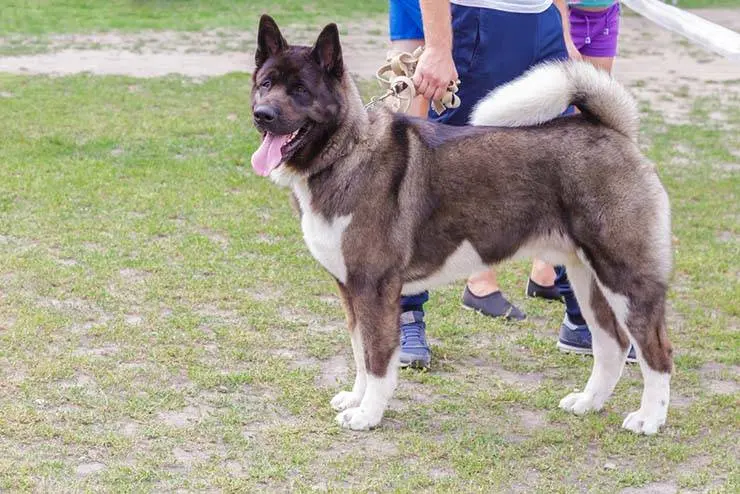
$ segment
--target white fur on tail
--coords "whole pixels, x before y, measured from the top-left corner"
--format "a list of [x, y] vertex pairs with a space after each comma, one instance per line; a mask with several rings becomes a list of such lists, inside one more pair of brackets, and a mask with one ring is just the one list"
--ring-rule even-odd
[[479, 126], [501, 126], [512, 127], [537, 125], [558, 117], [571, 104], [575, 104], [585, 113], [591, 114], [603, 124], [623, 134], [631, 139], [636, 140], [638, 128], [638, 115], [636, 103], [627, 90], [608, 73], [582, 61], [561, 61], [544, 63], [534, 67], [518, 78], [493, 90], [477, 104], [472, 113], [469, 123]]

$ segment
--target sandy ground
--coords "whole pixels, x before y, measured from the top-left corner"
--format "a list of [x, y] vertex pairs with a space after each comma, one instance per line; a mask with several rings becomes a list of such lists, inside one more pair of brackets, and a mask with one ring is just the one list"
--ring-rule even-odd
[[[30, 55], [0, 57], [0, 72], [64, 75], [83, 72], [141, 77], [156, 77], [174, 73], [194, 77], [215, 76], [252, 69], [255, 33], [217, 30], [197, 33], [151, 32], [132, 34], [113, 33], [82, 35], [62, 35], [40, 38], [26, 37], [0, 38], [0, 50], [8, 52], [11, 48], [41, 53]], [[661, 113], [669, 123], [687, 122], [693, 99], [709, 96], [723, 102], [740, 99], [740, 65], [708, 52], [638, 16], [628, 13], [623, 19], [619, 58], [615, 70], [617, 77], [631, 87], [639, 99]], [[387, 48], [387, 27], [384, 18], [375, 18], [359, 23], [346, 23], [341, 26], [346, 63], [354, 73], [361, 77], [371, 77], [382, 62]], [[706, 9], [693, 12], [740, 32], [740, 9]], [[286, 29], [286, 37], [293, 43], [310, 44], [316, 35], [314, 28], [299, 27]]]
[[[137, 77], [154, 77], [176, 74], [194, 77], [218, 76], [233, 72], [251, 72], [254, 64], [255, 32], [241, 32], [222, 30], [199, 32], [147, 32], [127, 34], [117, 33], [57, 35], [45, 37], [0, 37], [0, 49], [42, 53], [17, 56], [0, 56], [0, 72], [63, 75], [85, 72], [103, 75], [127, 75]], [[373, 18], [361, 23], [346, 23], [342, 25], [342, 39], [345, 58], [352, 71], [362, 77], [370, 77], [383, 61], [387, 48], [387, 28], [384, 19]], [[312, 44], [319, 30], [303, 27], [285, 27], [284, 32], [291, 44]]]

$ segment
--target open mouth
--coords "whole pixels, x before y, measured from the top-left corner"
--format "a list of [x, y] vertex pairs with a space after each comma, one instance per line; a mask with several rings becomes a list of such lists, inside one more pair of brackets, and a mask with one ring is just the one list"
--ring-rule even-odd
[[310, 130], [311, 124], [308, 123], [303, 126], [288, 136], [288, 140], [285, 145], [281, 146], [281, 151], [283, 156], [283, 160], [287, 159], [291, 155], [299, 148], [301, 144], [303, 139], [309, 130]]
[[279, 135], [268, 132], [264, 132], [262, 143], [252, 156], [252, 165], [256, 173], [262, 176], [268, 176], [274, 169], [294, 155], [301, 145], [312, 124], [308, 123], [290, 134]]

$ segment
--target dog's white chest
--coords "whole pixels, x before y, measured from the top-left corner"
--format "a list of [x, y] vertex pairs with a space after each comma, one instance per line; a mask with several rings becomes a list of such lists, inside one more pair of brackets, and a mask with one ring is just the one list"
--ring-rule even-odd
[[351, 221], [351, 215], [336, 217], [327, 222], [322, 215], [304, 211], [302, 219], [302, 227], [305, 241], [311, 253], [317, 261], [342, 283], [346, 283], [347, 271], [342, 251], [342, 235]]
[[321, 214], [313, 211], [310, 202], [310, 193], [304, 184], [296, 185], [294, 190], [301, 206], [302, 214], [301, 224], [306, 244], [313, 257], [327, 270], [342, 283], [346, 282], [347, 270], [342, 250], [342, 240], [344, 232], [351, 222], [352, 215], [338, 216], [328, 220]]

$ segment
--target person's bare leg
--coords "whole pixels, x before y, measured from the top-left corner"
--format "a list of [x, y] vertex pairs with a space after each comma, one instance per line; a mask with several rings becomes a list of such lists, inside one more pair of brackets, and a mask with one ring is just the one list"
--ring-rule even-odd
[[[404, 52], [411, 53], [420, 46], [423, 46], [425, 40], [421, 39], [416, 40], [401, 40], [391, 41], [391, 52], [396, 53]], [[409, 115], [421, 118], [426, 118], [430, 106], [429, 101], [422, 96], [417, 96], [412, 102], [407, 113]]]
[[473, 275], [468, 278], [467, 283], [468, 288], [476, 297], [483, 297], [500, 290], [497, 280], [496, 272], [492, 269], [487, 270]]
[[609, 73], [611, 73], [614, 63], [615, 57], [597, 57], [583, 56], [583, 59], [598, 68], [604, 70]]
[[542, 287], [550, 287], [554, 285], [556, 277], [556, 274], [553, 266], [546, 262], [538, 259], [534, 259], [530, 276], [530, 279]]

